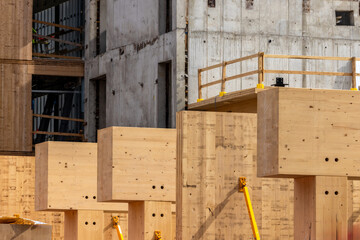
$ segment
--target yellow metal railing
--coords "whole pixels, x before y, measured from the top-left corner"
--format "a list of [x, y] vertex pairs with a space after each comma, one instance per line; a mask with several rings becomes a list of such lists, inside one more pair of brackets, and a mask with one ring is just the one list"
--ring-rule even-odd
[[[336, 76], [348, 76], [352, 77], [352, 86], [351, 90], [357, 90], [356, 83], [356, 76], [360, 76], [360, 73], [356, 73], [356, 63], [360, 58], [352, 57], [331, 57], [315, 56], [281, 55], [276, 55], [264, 54], [263, 52], [259, 52], [259, 53], [229, 61], [225, 61], [221, 63], [203, 68], [198, 69], [198, 102], [203, 100], [202, 95], [202, 89], [217, 84], [221, 84], [221, 90], [219, 95], [222, 96], [226, 93], [225, 90], [225, 83], [228, 81], [256, 74], [258, 74], [258, 88], [263, 88], [264, 77], [266, 73], [285, 74], [317, 75]], [[352, 65], [352, 73], [342, 72], [334, 72], [312, 71], [305, 71], [283, 70], [273, 70], [265, 69], [264, 64], [266, 58], [298, 59], [315, 60], [327, 60], [346, 61], [350, 61]], [[250, 71], [232, 76], [227, 76], [227, 66], [236, 63], [242, 62], [248, 60], [253, 59], [258, 57], [258, 69], [256, 70]], [[203, 84], [202, 83], [202, 73], [217, 68], [222, 68], [222, 75], [221, 79]]]

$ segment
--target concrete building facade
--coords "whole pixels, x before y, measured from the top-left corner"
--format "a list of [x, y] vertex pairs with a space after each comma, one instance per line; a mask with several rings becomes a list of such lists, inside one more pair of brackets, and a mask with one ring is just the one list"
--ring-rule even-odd
[[[175, 127], [175, 112], [186, 108], [187, 104], [194, 103], [198, 97], [197, 69], [260, 52], [268, 54], [283, 54], [317, 56], [336, 56], [347, 57], [360, 56], [360, 34], [359, 1], [307, 0], [160, 0], [151, 1], [88, 0], [85, 4], [86, 27], [85, 31], [85, 119], [88, 124], [85, 130], [87, 139], [94, 141], [96, 137], [96, 129], [108, 126], [165, 127]], [[266, 74], [265, 85], [272, 85], [276, 76], [281, 76], [290, 87], [350, 89], [351, 78], [342, 76], [333, 77], [296, 75], [283, 75]], [[351, 63], [342, 61], [330, 61], [274, 59], [265, 61], [265, 65], [267, 69], [351, 72]], [[244, 78], [231, 81], [226, 84], [226, 92], [256, 87], [257, 75]], [[256, 69], [258, 61], [250, 61], [237, 64], [228, 69], [228, 75], [234, 75], [238, 73]], [[203, 83], [219, 79], [221, 75], [220, 69], [203, 74]], [[215, 85], [203, 90], [204, 98], [215, 96], [220, 92], [220, 85]]]

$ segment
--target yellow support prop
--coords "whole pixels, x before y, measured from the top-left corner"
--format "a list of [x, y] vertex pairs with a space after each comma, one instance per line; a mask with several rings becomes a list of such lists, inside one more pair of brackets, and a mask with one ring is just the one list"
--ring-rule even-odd
[[117, 234], [120, 240], [124, 240], [120, 226], [119, 222], [119, 218], [116, 216], [114, 216], [112, 217], [113, 221], [113, 227], [116, 228], [117, 232]]
[[156, 231], [154, 232], [155, 236], [155, 240], [162, 240], [161, 233], [161, 231]]
[[352, 91], [358, 91], [358, 89], [356, 88], [351, 88]]
[[239, 187], [240, 185], [239, 191], [244, 193], [246, 203], [249, 215], [253, 233], [254, 237], [255, 240], [260, 240], [260, 237], [257, 225], [254, 214], [253, 209], [250, 198], [249, 194], [248, 189], [246, 186], [246, 178], [244, 177], [240, 177], [239, 182]]
[[197, 99], [197, 102], [200, 102], [204, 100], [205, 99]]

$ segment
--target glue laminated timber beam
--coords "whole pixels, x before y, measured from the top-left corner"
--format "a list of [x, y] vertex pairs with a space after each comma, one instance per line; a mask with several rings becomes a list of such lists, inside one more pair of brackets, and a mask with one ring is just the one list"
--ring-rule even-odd
[[314, 175], [331, 176], [360, 177], [360, 161], [357, 153], [360, 146], [360, 131], [358, 127], [358, 120], [360, 116], [360, 92], [356, 91], [332, 90], [308, 89], [276, 88], [258, 93], [258, 158], [259, 164], [258, 175], [266, 177], [296, 177]]
[[127, 211], [127, 203], [108, 203], [98, 202], [97, 183], [97, 143], [67, 142], [45, 142], [36, 145], [35, 153], [36, 157], [36, 194], [35, 209], [43, 211], [89, 210], [116, 211]]
[[112, 239], [112, 236], [116, 236], [116, 231], [112, 226], [112, 216], [119, 216], [121, 225], [123, 226], [124, 234], [127, 237], [127, 217], [128, 205], [125, 203], [108, 203], [98, 202], [97, 191], [97, 143], [59, 142], [45, 142], [36, 145], [35, 154], [36, 161], [35, 182], [35, 209], [39, 211], [56, 211], [65, 213], [65, 239], [74, 240], [81, 239], [96, 240], [102, 240]]
[[172, 129], [137, 128], [117, 127], [110, 127], [98, 131], [98, 193], [99, 201], [109, 202], [152, 201], [160, 201], [175, 202], [176, 149], [176, 130]]
[[155, 239], [155, 231], [159, 231], [162, 239], [175, 239], [175, 214], [173, 214], [172, 206], [175, 201], [175, 181], [176, 171], [175, 167], [176, 163], [175, 157], [176, 141], [176, 129], [113, 127], [102, 129], [98, 133], [98, 189], [99, 201], [103, 201], [112, 203], [119, 202], [128, 202], [129, 206], [128, 218], [129, 220], [128, 231], [129, 239], [136, 240], [140, 240]]

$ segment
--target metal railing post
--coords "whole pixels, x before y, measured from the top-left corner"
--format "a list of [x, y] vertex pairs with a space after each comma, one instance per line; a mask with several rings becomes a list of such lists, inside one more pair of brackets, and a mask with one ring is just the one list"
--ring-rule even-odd
[[202, 70], [200, 69], [198, 69], [198, 98], [197, 102], [199, 102], [203, 100], [202, 97], [202, 87], [201, 74]]
[[264, 77], [264, 52], [259, 52], [258, 55], [258, 83], [257, 88], [264, 88], [264, 83], [263, 85]]
[[223, 62], [222, 69], [222, 76], [221, 87], [221, 91], [219, 95], [220, 96], [224, 96], [226, 94], [225, 90], [226, 74], [226, 69], [227, 63], [225, 62]]
[[356, 72], [357, 74], [356, 65], [356, 57], [353, 57], [352, 60], [352, 85], [351, 90], [355, 90], [356, 91], [358, 90], [356, 84]]

